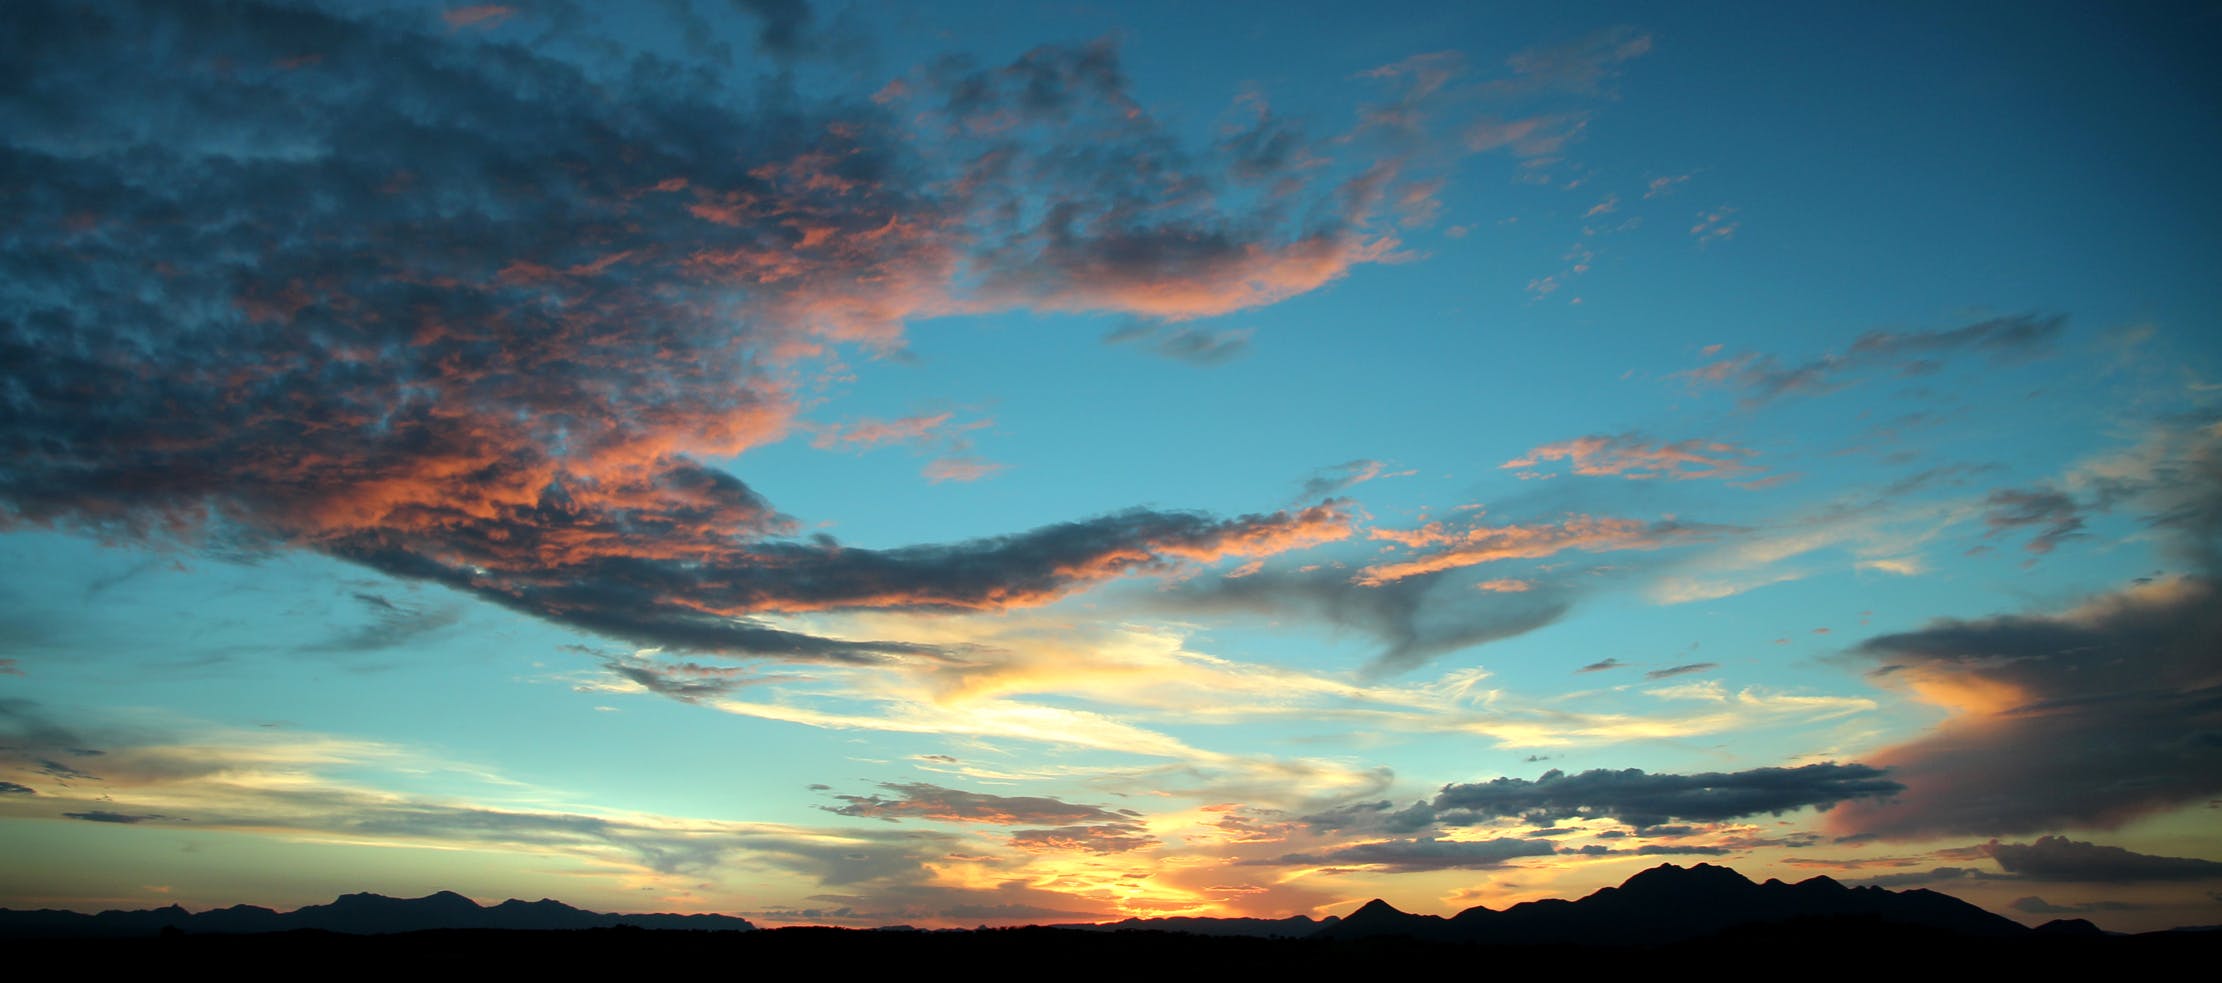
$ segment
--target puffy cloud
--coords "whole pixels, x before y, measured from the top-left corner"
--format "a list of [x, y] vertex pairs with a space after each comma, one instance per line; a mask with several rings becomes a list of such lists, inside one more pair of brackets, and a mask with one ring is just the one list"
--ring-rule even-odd
[[[906, 642], [812, 636], [761, 621], [778, 612], [904, 606], [979, 608], [1041, 603], [1112, 577], [1225, 556], [1254, 557], [1347, 536], [1347, 517], [1334, 507], [1229, 520], [1171, 512], [1128, 512], [959, 544], [872, 551], [793, 540], [802, 526], [713, 460], [737, 456], [795, 430], [800, 362], [836, 343], [894, 348], [908, 318], [1012, 306], [1188, 318], [1273, 302], [1320, 286], [1390, 249], [1332, 177], [1302, 186], [1325, 209], [1299, 227], [1276, 206], [1224, 206], [1213, 192], [1227, 175], [1194, 163], [1129, 97], [1113, 45], [1049, 46], [985, 73], [954, 69], [915, 80], [914, 92], [969, 122], [1012, 113], [1026, 132], [962, 126], [931, 136], [901, 106], [787, 89], [778, 76], [739, 98], [708, 66], [572, 60], [501, 41], [535, 12], [457, 32], [429, 17], [359, 17], [313, 5], [119, 3], [93, 8], [32, 0], [0, 8], [0, 51], [15, 81], [0, 94], [0, 191], [13, 217], [0, 271], [0, 352], [18, 384], [0, 429], [0, 521], [245, 549], [306, 548], [634, 643], [810, 661], [867, 661], [928, 652]], [[787, 57], [813, 50], [808, 6], [793, 0], [753, 0], [760, 46]], [[833, 431], [835, 441], [866, 444], [904, 436], [898, 421]], [[950, 457], [928, 468], [933, 480], [975, 479], [991, 465]]]
[[1430, 804], [1440, 822], [1451, 824], [1485, 822], [1504, 817], [1520, 817], [1536, 823], [1579, 818], [1610, 817], [1637, 827], [1658, 826], [1678, 819], [1708, 823], [1764, 813], [1778, 814], [1808, 807], [1827, 809], [1839, 803], [1895, 795], [1904, 788], [1879, 768], [1858, 764], [1821, 763], [1793, 768], [1761, 768], [1732, 773], [1650, 774], [1639, 769], [1586, 771], [1572, 776], [1554, 768], [1533, 781], [1504, 777], [1483, 783], [1447, 785]]

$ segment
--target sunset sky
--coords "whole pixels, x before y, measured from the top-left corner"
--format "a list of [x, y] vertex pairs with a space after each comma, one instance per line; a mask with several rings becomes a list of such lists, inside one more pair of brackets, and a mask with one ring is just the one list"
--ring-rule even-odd
[[1337, 915], [1374, 896], [1421, 913], [1584, 894], [1662, 861], [1947, 892], [2032, 924], [2065, 915], [2124, 930], [2222, 922], [2222, 60], [2216, 4], [806, 3], [799, 0], [516, 1], [511, 4], [0, 2], [0, 907], [302, 906], [353, 891], [558, 899], [603, 911], [735, 911], [761, 923], [990, 925], [1169, 915]]

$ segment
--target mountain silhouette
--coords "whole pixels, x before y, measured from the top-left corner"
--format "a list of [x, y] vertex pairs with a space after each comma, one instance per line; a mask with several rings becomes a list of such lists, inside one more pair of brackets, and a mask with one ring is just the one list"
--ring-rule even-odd
[[1319, 937], [1345, 939], [1406, 936], [1421, 940], [1491, 944], [1656, 945], [1699, 939], [1746, 927], [1819, 920], [1843, 920], [1980, 938], [2012, 938], [2032, 931], [2018, 923], [1950, 896], [1919, 889], [1897, 892], [1877, 887], [1850, 888], [1825, 876], [1790, 884], [1775, 879], [1756, 884], [1730, 868], [1701, 863], [1687, 868], [1667, 863], [1638, 873], [1619, 886], [1603, 888], [1580, 900], [1548, 900], [1516, 904], [1500, 911], [1482, 907], [1469, 908], [1448, 919], [1404, 913], [1376, 899], [1319, 933]]
[[106, 911], [91, 915], [59, 910], [16, 911], [0, 910], [0, 937], [115, 937], [148, 936], [172, 929], [189, 933], [240, 935], [311, 930], [351, 935], [379, 935], [439, 930], [559, 931], [619, 927], [742, 932], [756, 927], [745, 919], [728, 915], [608, 914], [583, 910], [548, 898], [530, 902], [512, 899], [487, 908], [456, 892], [444, 891], [408, 900], [369, 893], [344, 894], [328, 904], [306, 906], [286, 914], [258, 906], [241, 905], [194, 914], [177, 905], [138, 911]]
[[[1658, 946], [1757, 933], [1916, 933], [1927, 937], [1998, 940], [2103, 936], [2086, 921], [2060, 921], [2037, 931], [1953, 897], [1931, 891], [1846, 886], [1824, 875], [1791, 884], [1772, 879], [1758, 884], [1727, 867], [1701, 863], [1687, 868], [1664, 863], [1579, 899], [1524, 902], [1499, 910], [1475, 906], [1448, 918], [1404, 912], [1378, 898], [1339, 918], [1132, 918], [1113, 923], [1045, 927], [1098, 933], [1148, 932], [1225, 938], [1342, 940], [1409, 939], [1421, 942], [1501, 945]], [[149, 937], [171, 930], [198, 935], [247, 935], [308, 930], [345, 935], [387, 935], [437, 930], [556, 931], [620, 928], [743, 931], [756, 927], [745, 919], [727, 915], [607, 914], [584, 910], [553, 900], [510, 900], [488, 907], [452, 891], [409, 900], [359, 892], [285, 913], [243, 904], [194, 914], [176, 905], [141, 911], [106, 911], [93, 915], [64, 911], [0, 911], [0, 937]]]

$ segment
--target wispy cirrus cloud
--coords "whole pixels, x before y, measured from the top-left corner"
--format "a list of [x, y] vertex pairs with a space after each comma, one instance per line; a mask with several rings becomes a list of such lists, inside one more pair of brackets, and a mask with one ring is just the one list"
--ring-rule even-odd
[[[1534, 469], [1545, 462], [1566, 461], [1575, 475], [1610, 476], [1631, 479], [1693, 479], [1743, 477], [1763, 470], [1747, 461], [1759, 452], [1725, 442], [1694, 439], [1670, 442], [1654, 442], [1639, 434], [1627, 433], [1616, 435], [1592, 435], [1541, 445], [1499, 466], [1503, 469]], [[1539, 472], [1522, 471], [1523, 478]]]
[[[1744, 405], [1752, 408], [1783, 397], [1820, 395], [1842, 390], [1867, 372], [1893, 372], [1903, 375], [1918, 375], [1936, 371], [1944, 358], [1962, 354], [1980, 354], [1996, 364], [2008, 364], [2041, 356], [2064, 331], [2065, 317], [2023, 314], [1985, 320], [1950, 329], [1904, 332], [1872, 331], [1861, 335], [1845, 350], [1800, 363], [1786, 364], [1770, 354], [1746, 353], [1721, 359], [1676, 375], [1698, 385], [1732, 386], [1742, 391]], [[1699, 229], [1717, 233], [1718, 226], [1701, 225]]]
[[1424, 552], [1412, 559], [1371, 564], [1361, 569], [1353, 580], [1363, 585], [1376, 586], [1430, 573], [1509, 560], [1542, 558], [1571, 550], [1590, 552], [1658, 549], [1702, 541], [1733, 531], [1730, 527], [1683, 523], [1672, 519], [1653, 522], [1575, 514], [1556, 522], [1490, 526], [1480, 523], [1478, 512], [1460, 525], [1437, 521], [1415, 529], [1372, 528], [1367, 536]]

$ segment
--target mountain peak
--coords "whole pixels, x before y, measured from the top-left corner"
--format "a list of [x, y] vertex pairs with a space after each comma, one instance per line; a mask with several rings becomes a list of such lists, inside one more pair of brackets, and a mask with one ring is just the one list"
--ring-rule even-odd
[[1745, 888], [1754, 886], [1750, 880], [1731, 868], [1705, 863], [1699, 863], [1687, 868], [1670, 863], [1664, 863], [1631, 876], [1620, 886], [1623, 891], [1684, 890], [1694, 887], [1717, 889]]
[[1379, 897], [1369, 901], [1351, 913], [1348, 918], [1353, 919], [1364, 917], [1379, 917], [1384, 915], [1401, 916], [1407, 914]]

